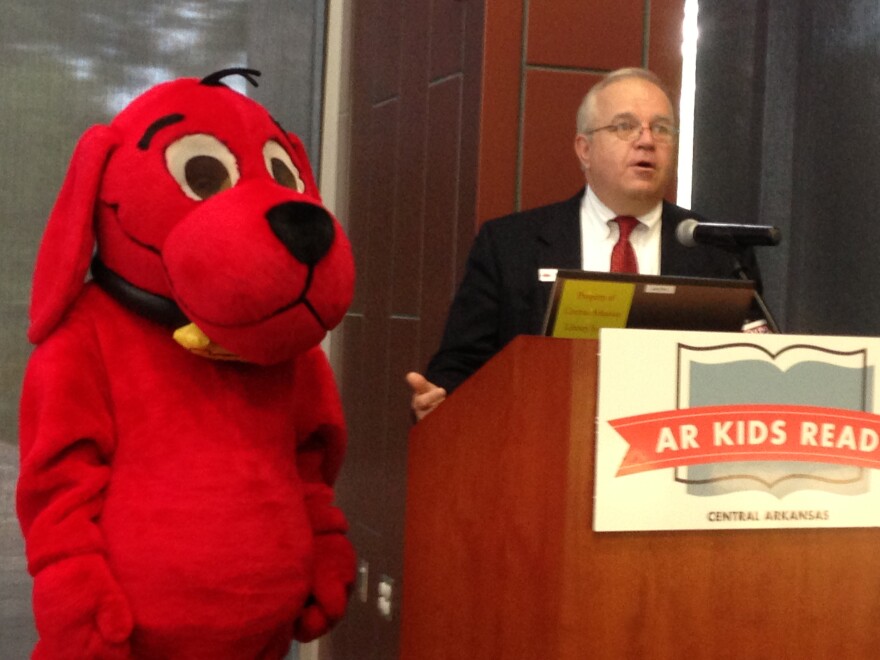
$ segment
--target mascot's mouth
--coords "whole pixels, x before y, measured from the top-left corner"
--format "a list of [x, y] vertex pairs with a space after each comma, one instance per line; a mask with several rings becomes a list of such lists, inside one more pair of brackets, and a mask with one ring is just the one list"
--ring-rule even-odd
[[301, 305], [308, 310], [320, 327], [326, 331], [330, 329], [324, 321], [321, 316], [309, 300], [308, 295], [314, 275], [314, 267], [309, 265], [306, 277], [300, 294], [289, 302], [259, 317], [239, 322], [224, 320], [216, 320], [208, 317], [204, 314], [198, 314], [188, 308], [183, 296], [174, 295], [187, 318], [199, 318], [201, 323], [219, 328], [230, 329], [243, 329], [262, 324], [291, 310]]
[[[192, 322], [189, 314], [185, 313], [175, 300], [141, 289], [107, 267], [96, 255], [92, 261], [91, 269], [93, 280], [106, 292], [131, 311], [158, 324], [172, 328], [179, 328]], [[302, 293], [292, 301], [258, 319], [238, 324], [226, 322], [217, 322], [202, 318], [202, 322], [219, 327], [233, 329], [257, 325], [282, 314], [300, 305], [306, 309], [324, 331], [330, 331], [329, 327], [307, 297], [313, 277], [313, 268], [310, 266]]]
[[112, 212], [109, 214], [117, 228], [125, 238], [135, 245], [148, 251], [161, 258], [161, 252], [159, 248], [153, 245], [147, 243], [131, 233], [122, 222], [119, 216], [119, 203], [104, 202], [104, 205]]

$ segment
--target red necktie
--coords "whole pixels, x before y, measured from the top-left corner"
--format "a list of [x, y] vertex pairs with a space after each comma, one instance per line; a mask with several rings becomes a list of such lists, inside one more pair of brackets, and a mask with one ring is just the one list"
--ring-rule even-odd
[[619, 238], [612, 250], [610, 264], [610, 271], [615, 272], [638, 273], [638, 264], [635, 252], [628, 238], [633, 230], [640, 222], [635, 218], [628, 216], [620, 216], [612, 220], [618, 224], [619, 230]]

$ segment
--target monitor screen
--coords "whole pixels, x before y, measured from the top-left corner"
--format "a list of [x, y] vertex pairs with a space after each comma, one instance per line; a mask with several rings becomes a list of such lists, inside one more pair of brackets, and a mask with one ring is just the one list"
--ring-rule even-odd
[[575, 338], [597, 338], [600, 328], [611, 327], [716, 331], [738, 331], [754, 316], [753, 307], [755, 285], [753, 281], [595, 272], [576, 270], [558, 270], [545, 319], [544, 334], [549, 336]]

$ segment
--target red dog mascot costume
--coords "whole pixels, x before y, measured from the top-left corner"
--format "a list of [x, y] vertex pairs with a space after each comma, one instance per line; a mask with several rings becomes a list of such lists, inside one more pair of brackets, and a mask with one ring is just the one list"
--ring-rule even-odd
[[34, 611], [40, 638], [33, 657], [50, 659], [163, 658], [184, 660], [282, 658], [293, 639], [308, 640], [322, 634], [344, 613], [356, 563], [343, 514], [334, 506], [332, 486], [344, 454], [345, 434], [338, 395], [319, 341], [343, 316], [352, 298], [354, 267], [349, 245], [337, 221], [323, 207], [301, 141], [280, 128], [263, 107], [224, 85], [223, 77], [240, 74], [253, 82], [256, 71], [234, 68], [200, 79], [183, 79], [156, 86], [132, 102], [107, 126], [94, 126], [82, 136], [45, 232], [35, 268], [29, 338], [37, 345], [27, 369], [21, 404], [21, 467], [17, 505], [34, 582]]

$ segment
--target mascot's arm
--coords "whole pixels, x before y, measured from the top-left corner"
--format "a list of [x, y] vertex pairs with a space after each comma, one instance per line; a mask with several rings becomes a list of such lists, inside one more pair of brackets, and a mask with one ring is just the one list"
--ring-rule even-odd
[[355, 575], [355, 555], [353, 547], [345, 535], [348, 526], [342, 511], [333, 504], [334, 495], [332, 486], [341, 466], [346, 440], [342, 409], [332, 372], [322, 349], [316, 348], [298, 358], [296, 369], [295, 404], [297, 412], [298, 468], [303, 485], [306, 504], [314, 534], [314, 561], [312, 593], [295, 626], [295, 639], [305, 642], [322, 635], [344, 615], [350, 591]]
[[17, 510], [25, 538], [29, 571], [34, 577], [34, 610], [40, 641], [33, 657], [128, 658], [128, 639], [133, 625], [129, 605], [107, 564], [102, 534], [96, 523], [102, 511], [103, 496], [110, 474], [108, 463], [114, 447], [106, 384], [102, 373], [87, 356], [95, 354], [80, 341], [66, 342], [63, 329], [37, 348], [30, 361], [23, 387], [21, 407], [21, 470], [17, 492]]

